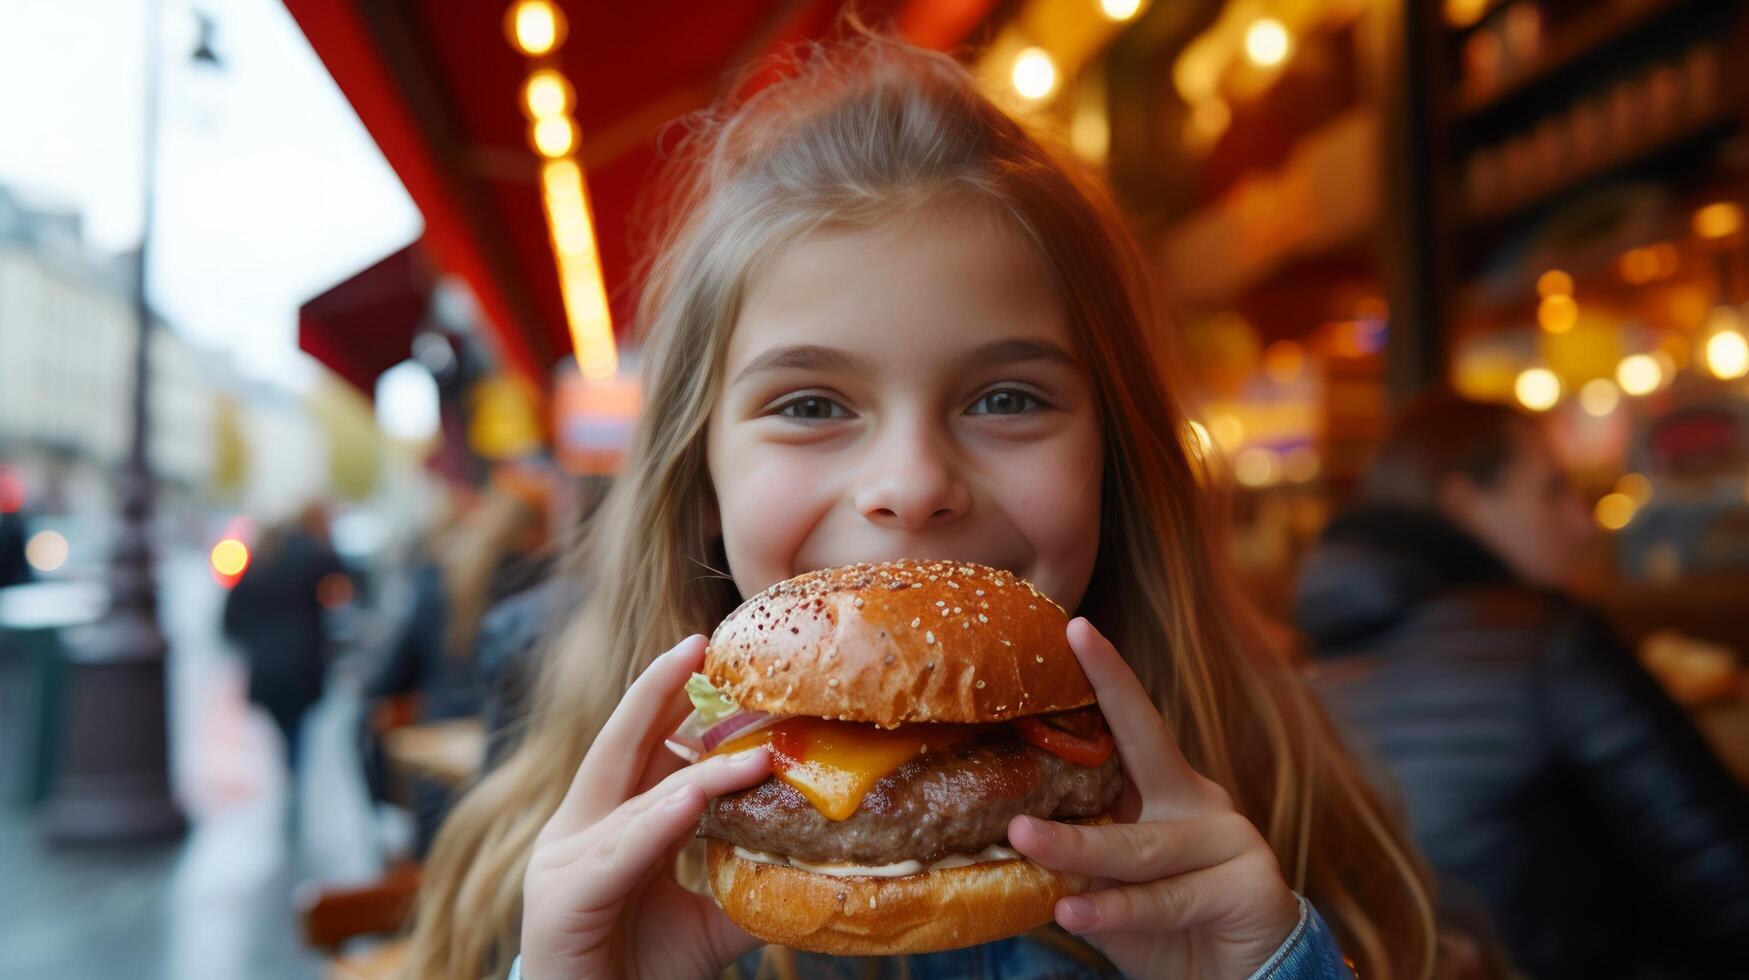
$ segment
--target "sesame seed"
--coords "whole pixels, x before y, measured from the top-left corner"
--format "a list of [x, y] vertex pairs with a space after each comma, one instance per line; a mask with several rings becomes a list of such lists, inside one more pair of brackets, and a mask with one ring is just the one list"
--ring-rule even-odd
[[926, 631], [925, 638], [927, 644], [933, 644], [935, 641], [935, 634], [931, 631]]
[[982, 623], [988, 623], [988, 617], [981, 613], [977, 617], [978, 621]]
[[918, 589], [922, 588], [922, 583], [914, 582], [909, 586], [913, 589]]
[[1005, 646], [1012, 647], [1012, 642], [1003, 638], [1000, 642]]
[[953, 614], [957, 615], [962, 612], [962, 608], [957, 606], [952, 609]]
[[958, 582], [950, 580], [946, 583], [948, 587], [952, 588], [957, 590], [959, 587]]
[[914, 618], [911, 622], [910, 626], [914, 629], [919, 627], [921, 623], [920, 618]]
[[975, 595], [980, 596], [986, 595], [983, 589], [975, 589]]
[[935, 661], [926, 661], [923, 667], [927, 670], [933, 670], [935, 666]]
[[1036, 655], [1035, 658], [1036, 662], [1041, 663], [1045, 663], [1045, 658], [1041, 655]]
[[946, 605], [945, 601], [937, 600], [935, 604], [938, 607], [945, 607]]
[[998, 578], [993, 583], [996, 587], [1001, 588], [1005, 587], [1007, 583], [1004, 579]]
[[1029, 604], [1029, 609], [1036, 611], [1038, 607], [1036, 604]]
[[828, 680], [828, 686], [835, 688], [840, 685], [840, 680], [837, 678], [832, 678]]
[[981, 679], [975, 682], [975, 687], [978, 689], [984, 689], [987, 683]]
[[853, 603], [855, 607], [859, 608], [863, 607], [864, 603], [864, 599], [860, 597], [855, 598]]
[[871, 895], [868, 902], [870, 910], [877, 908], [877, 900], [875, 896]]
[[894, 662], [894, 655], [890, 654], [885, 656], [884, 661], [885, 664], [890, 665]]

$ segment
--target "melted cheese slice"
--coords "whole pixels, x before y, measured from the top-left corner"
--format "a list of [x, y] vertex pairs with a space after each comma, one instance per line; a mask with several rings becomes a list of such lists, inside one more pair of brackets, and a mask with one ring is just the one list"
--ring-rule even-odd
[[796, 789], [822, 814], [833, 821], [844, 821], [855, 811], [876, 782], [913, 757], [966, 741], [974, 735], [969, 729], [930, 725], [904, 726], [889, 731], [870, 725], [796, 717], [759, 731], [726, 741], [709, 755], [738, 751], [770, 743], [774, 776]]

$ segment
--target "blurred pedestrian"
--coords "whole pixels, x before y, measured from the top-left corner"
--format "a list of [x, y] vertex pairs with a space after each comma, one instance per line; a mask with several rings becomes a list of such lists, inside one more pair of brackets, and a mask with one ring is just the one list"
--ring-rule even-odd
[[[483, 715], [488, 698], [478, 660], [481, 627], [489, 607], [530, 588], [543, 579], [551, 563], [545, 553], [548, 532], [546, 483], [539, 477], [506, 470], [495, 477], [492, 487], [450, 527], [430, 541], [412, 567], [412, 598], [397, 630], [367, 684], [366, 697], [377, 700], [406, 695], [416, 695], [415, 720], [430, 721]], [[417, 819], [416, 852], [422, 856], [451, 800], [448, 787], [417, 779], [410, 786]], [[381, 772], [372, 772], [372, 779], [382, 791], [385, 781]]]
[[1749, 961], [1749, 802], [1681, 712], [1596, 614], [1560, 591], [1591, 533], [1587, 514], [1537, 424], [1513, 410], [1440, 393], [1426, 396], [1409, 408], [1385, 441], [1354, 508], [1333, 521], [1301, 571], [1295, 615], [1318, 655], [1315, 684], [1364, 757], [1371, 756], [1401, 788], [1415, 835], [1438, 872], [1486, 904], [1518, 964], [1536, 978], [1739, 975]]
[[250, 563], [226, 600], [223, 618], [224, 632], [241, 648], [249, 670], [248, 698], [264, 708], [284, 736], [288, 768], [295, 778], [299, 760], [299, 734], [304, 714], [323, 694], [326, 670], [331, 656], [320, 595], [324, 578], [345, 574], [343, 563], [331, 546], [327, 512], [320, 504], [305, 506], [296, 518], [266, 532], [254, 550]]

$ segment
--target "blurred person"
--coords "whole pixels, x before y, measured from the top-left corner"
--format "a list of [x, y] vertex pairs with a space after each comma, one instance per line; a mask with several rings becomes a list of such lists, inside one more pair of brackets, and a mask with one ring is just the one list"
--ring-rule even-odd
[[[413, 596], [384, 655], [366, 684], [365, 695], [374, 701], [401, 695], [417, 695], [416, 720], [431, 721], [481, 715], [491, 702], [479, 655], [487, 611], [510, 597], [528, 592], [547, 572], [548, 488], [540, 476], [506, 469], [495, 476], [491, 487], [445, 530], [434, 536], [411, 570]], [[417, 779], [409, 783], [417, 824], [415, 850], [422, 856], [447, 808], [451, 793], [438, 783]], [[386, 795], [386, 779], [380, 763], [372, 762], [370, 776], [380, 795]], [[486, 636], [496, 637], [504, 628], [498, 627]]]
[[1388, 435], [1352, 509], [1333, 521], [1303, 567], [1296, 590], [1296, 617], [1318, 656], [1313, 682], [1364, 758], [1370, 755], [1400, 787], [1414, 833], [1437, 872], [1487, 906], [1517, 963], [1535, 977], [1740, 975], [1749, 963], [1749, 803], [1689, 722], [1596, 613], [1560, 592], [1592, 531], [1589, 516], [1536, 423], [1512, 409], [1434, 392], [1411, 405]]
[[476, 643], [483, 617], [491, 606], [538, 583], [546, 574], [548, 563], [544, 550], [547, 542], [546, 489], [538, 479], [500, 474], [491, 488], [447, 529], [433, 538], [412, 569], [412, 598], [401, 625], [367, 687], [367, 695], [376, 698], [412, 693], [420, 694], [420, 717], [433, 720], [478, 714], [482, 701], [476, 678]]
[[268, 530], [259, 542], [244, 573], [228, 595], [223, 612], [223, 630], [241, 649], [249, 670], [248, 697], [267, 711], [284, 738], [288, 769], [295, 778], [298, 770], [301, 726], [307, 710], [321, 698], [331, 653], [319, 591], [325, 577], [346, 572], [331, 543], [326, 507], [310, 503], [291, 520]]

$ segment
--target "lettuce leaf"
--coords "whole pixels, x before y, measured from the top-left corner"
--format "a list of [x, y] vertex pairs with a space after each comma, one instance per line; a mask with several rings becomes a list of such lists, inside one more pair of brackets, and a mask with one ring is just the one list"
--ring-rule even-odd
[[697, 714], [707, 726], [733, 714], [739, 710], [738, 705], [730, 698], [715, 688], [703, 673], [693, 673], [685, 685], [685, 691]]

